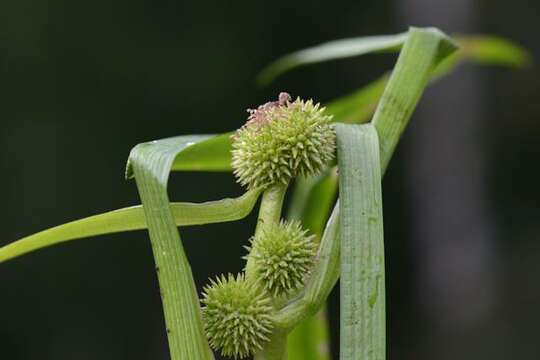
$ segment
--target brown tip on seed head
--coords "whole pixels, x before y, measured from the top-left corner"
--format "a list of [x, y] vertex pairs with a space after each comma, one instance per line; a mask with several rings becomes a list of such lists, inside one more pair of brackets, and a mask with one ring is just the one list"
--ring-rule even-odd
[[242, 127], [251, 126], [255, 126], [259, 128], [267, 122], [266, 114], [271, 108], [282, 106], [286, 106], [292, 99], [289, 93], [281, 92], [278, 97], [278, 101], [271, 101], [259, 106], [257, 109], [246, 109], [249, 114], [247, 121]]
[[286, 92], [282, 92], [279, 94], [278, 101], [279, 105], [282, 106], [286, 105], [286, 104], [292, 100], [292, 98], [290, 94]]

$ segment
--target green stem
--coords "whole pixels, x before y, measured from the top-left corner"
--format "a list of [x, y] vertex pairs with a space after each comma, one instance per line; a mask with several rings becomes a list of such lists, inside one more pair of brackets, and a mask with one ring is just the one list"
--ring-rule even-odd
[[[273, 224], [277, 224], [280, 220], [284, 197], [287, 189], [287, 185], [279, 184], [270, 187], [263, 193], [256, 227], [255, 236], [256, 237], [269, 226]], [[251, 257], [248, 257], [246, 268], [246, 277], [248, 280], [253, 278], [256, 274], [255, 264]]]
[[[287, 189], [287, 185], [279, 184], [270, 187], [263, 193], [259, 213], [255, 236], [256, 237], [267, 228], [272, 225], [276, 224], [280, 221], [284, 197]], [[255, 354], [254, 360], [285, 360], [287, 357], [287, 330], [276, 329], [262, 350]], [[257, 272], [256, 265], [251, 257], [248, 256], [245, 273], [247, 280], [255, 282], [257, 277]]]
[[257, 226], [255, 235], [257, 235], [263, 230], [270, 225], [278, 223], [281, 217], [283, 202], [287, 187], [286, 185], [279, 184], [268, 188], [263, 194], [259, 214]]

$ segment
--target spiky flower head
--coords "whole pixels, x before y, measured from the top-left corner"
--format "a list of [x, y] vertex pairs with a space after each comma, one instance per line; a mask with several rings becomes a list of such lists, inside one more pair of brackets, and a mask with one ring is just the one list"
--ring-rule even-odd
[[334, 157], [335, 145], [335, 132], [330, 123], [331, 117], [324, 114], [324, 109], [318, 103], [314, 104], [312, 100], [304, 101], [298, 98], [292, 102], [290, 95], [286, 93], [280, 93], [278, 101], [266, 103], [253, 110], [249, 110], [248, 122], [233, 135], [232, 166], [239, 182], [250, 189], [260, 187], [264, 188], [277, 183], [287, 184], [290, 180], [298, 175], [307, 176], [320, 172]]
[[302, 287], [306, 278], [310, 271], [313, 264], [317, 249], [313, 236], [307, 236], [307, 230], [302, 229], [300, 222], [294, 221], [290, 222], [282, 222], [265, 229], [262, 233], [251, 240], [251, 253], [247, 256], [252, 256], [255, 261], [261, 282], [266, 290], [275, 297], [281, 297], [293, 293]]
[[249, 356], [261, 349], [264, 343], [268, 341], [273, 328], [271, 316], [272, 308], [270, 301], [267, 295], [255, 285], [247, 282], [241, 273], [236, 278], [231, 273], [227, 277], [223, 275], [214, 280], [204, 289], [202, 302], [204, 306], [202, 311], [205, 328], [211, 347], [215, 350], [220, 350], [222, 355], [236, 358], [244, 358]]

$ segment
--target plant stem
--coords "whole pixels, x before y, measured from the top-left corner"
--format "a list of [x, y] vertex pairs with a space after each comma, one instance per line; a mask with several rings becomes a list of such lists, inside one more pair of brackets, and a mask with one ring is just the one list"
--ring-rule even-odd
[[[271, 225], [277, 224], [280, 220], [284, 197], [287, 189], [287, 185], [279, 184], [270, 187], [263, 193], [259, 213], [255, 234], [255, 238]], [[275, 329], [268, 342], [261, 351], [255, 354], [254, 360], [286, 360], [287, 356], [287, 331], [282, 329]], [[257, 272], [256, 265], [251, 256], [248, 256], [245, 272], [247, 281], [251, 281], [256, 282], [257, 278]]]
[[276, 329], [270, 338], [270, 340], [265, 346], [262, 350], [255, 354], [254, 360], [287, 360], [287, 340], [288, 330], [278, 330]]
[[[287, 189], [287, 185], [279, 184], [270, 187], [263, 192], [255, 234], [255, 238], [268, 227], [273, 224], [277, 224], [280, 220], [284, 197]], [[256, 274], [255, 264], [251, 257], [248, 257], [245, 271], [247, 280], [251, 280]]]

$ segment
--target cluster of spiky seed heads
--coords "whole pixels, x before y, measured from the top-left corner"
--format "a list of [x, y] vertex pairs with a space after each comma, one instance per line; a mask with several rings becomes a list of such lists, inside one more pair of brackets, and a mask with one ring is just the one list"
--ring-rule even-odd
[[[202, 313], [206, 333], [212, 348], [221, 351], [222, 355], [238, 359], [253, 355], [264, 347], [269, 340], [273, 330], [273, 316], [278, 302], [291, 296], [302, 287], [313, 265], [317, 248], [313, 236], [308, 236], [306, 230], [302, 229], [300, 222], [281, 222], [265, 226], [259, 234], [251, 239], [251, 247], [246, 248], [251, 252], [245, 257], [254, 262], [253, 278], [249, 271], [249, 282], [243, 274], [219, 277], [204, 288]], [[263, 104], [255, 110], [249, 110], [250, 115], [247, 122], [233, 137], [232, 166], [239, 182], [250, 189], [265, 188], [278, 183], [286, 185], [297, 175], [308, 176], [319, 172], [334, 158], [335, 146], [335, 132], [330, 123], [331, 117], [324, 114], [324, 109], [312, 101], [292, 100], [288, 93], [280, 93], [278, 101]]]
[[307, 230], [302, 229], [300, 222], [295, 221], [291, 222], [283, 222], [271, 226], [263, 231], [260, 235], [251, 239], [252, 244], [250, 255], [254, 258], [259, 276], [259, 280], [267, 291], [277, 298], [289, 295], [300, 289], [303, 285], [306, 278], [310, 271], [313, 264], [317, 248], [314, 240], [314, 236], [307, 236]]
[[324, 110], [318, 103], [314, 104], [312, 100], [304, 101], [298, 98], [292, 102], [290, 95], [286, 93], [281, 93], [278, 101], [270, 102], [260, 106], [255, 110], [248, 110], [250, 115], [246, 124], [236, 132], [233, 138], [232, 163], [235, 175], [241, 184], [251, 189], [259, 187], [264, 188], [277, 183], [287, 184], [290, 180], [298, 175], [307, 176], [320, 172], [334, 157], [335, 147], [335, 132], [330, 123], [332, 117], [324, 114]]
[[246, 281], [244, 276], [240, 274], [236, 277], [230, 273], [228, 277], [222, 276], [212, 281], [204, 290], [202, 303], [204, 304], [203, 317], [206, 332], [209, 338], [210, 345], [216, 350], [220, 350], [222, 355], [237, 358], [244, 358], [250, 356], [256, 351], [262, 349], [263, 344], [268, 341], [273, 328], [271, 316], [272, 308], [270, 300], [258, 287]]

